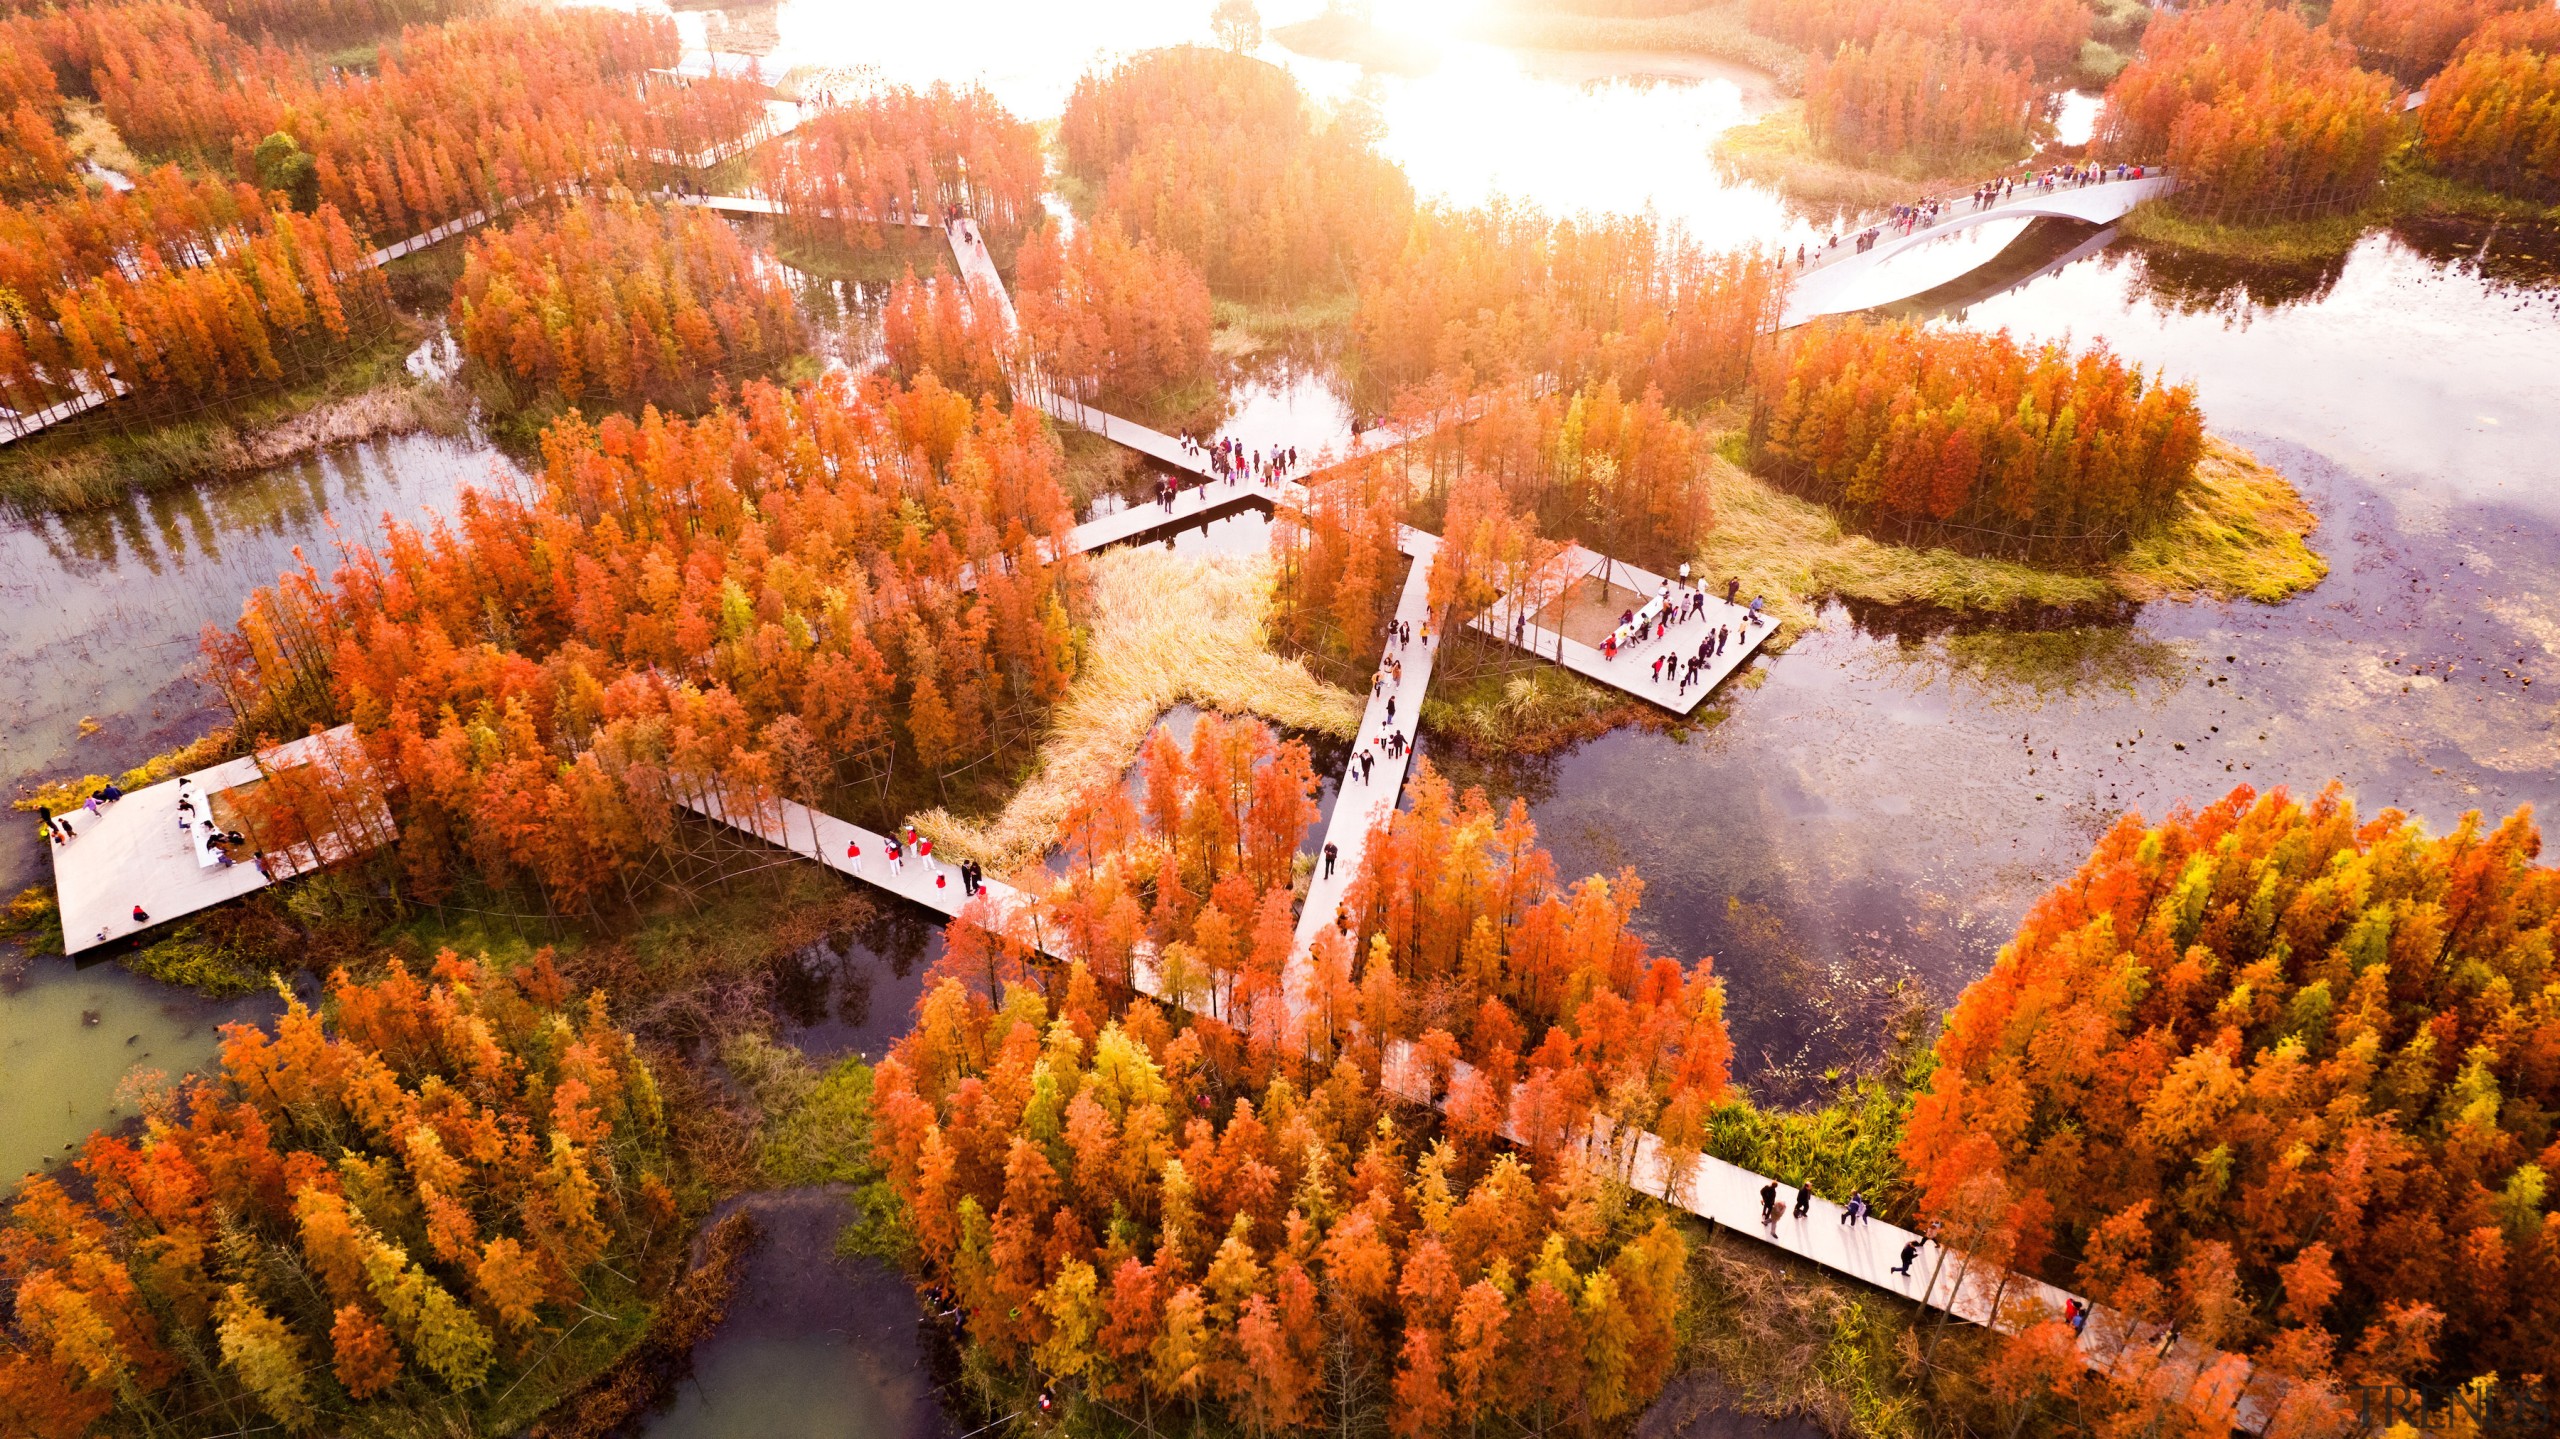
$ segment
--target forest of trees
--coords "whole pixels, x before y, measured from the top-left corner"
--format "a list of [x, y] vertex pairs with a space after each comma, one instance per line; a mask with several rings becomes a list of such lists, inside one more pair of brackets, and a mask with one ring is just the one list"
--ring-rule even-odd
[[1805, 84], [1805, 122], [1812, 141], [1825, 152], [1852, 162], [1871, 163], [1899, 156], [1917, 156], [1941, 167], [2011, 165], [2027, 155], [2053, 104], [2025, 60], [2006, 61], [1967, 42], [1922, 39], [1903, 32], [1887, 32], [1869, 43], [1843, 42], [1834, 55], [1817, 58], [1808, 68]]
[[207, 631], [208, 660], [244, 734], [299, 733], [315, 722], [354, 721], [372, 752], [400, 825], [399, 878], [407, 893], [432, 897], [472, 883], [583, 912], [666, 879], [680, 804], [715, 794], [741, 809], [781, 796], [834, 803], [838, 787], [905, 773], [929, 777], [1039, 731], [1074, 671], [1080, 561], [1052, 564], [1071, 521], [1054, 443], [1035, 412], [982, 407], [926, 377], [909, 387], [833, 376], [791, 392], [758, 381], [700, 420], [565, 417], [544, 434], [542, 471], [522, 493], [465, 489], [456, 514], [426, 530], [393, 523], [375, 548], [350, 548], [330, 581], [308, 568], [251, 597], [237, 632]]
[[491, 8], [493, 0], [191, 0], [228, 27], [242, 34], [337, 38], [375, 34], [412, 25], [434, 25]]
[[159, 1103], [138, 1135], [93, 1134], [68, 1185], [43, 1175], [26, 1178], [0, 1228], [0, 1282], [12, 1300], [0, 1340], [0, 1384], [12, 1432], [61, 1439], [102, 1431], [164, 1432], [184, 1416], [194, 1427], [336, 1432], [376, 1416], [495, 1396], [557, 1349], [556, 1331], [578, 1312], [631, 1311], [682, 1262], [687, 1236], [675, 1196], [682, 1181], [655, 1079], [597, 994], [573, 1004], [546, 952], [505, 975], [445, 952], [422, 980], [395, 961], [372, 983], [334, 975], [319, 1014], [294, 1001], [273, 1025], [228, 1028], [219, 1070]]
[[2224, 0], [2156, 18], [2146, 30], [2140, 54], [2110, 87], [2097, 126], [2093, 150], [2112, 161], [2168, 165], [2180, 178], [2174, 204], [2186, 213], [2215, 221], [2245, 223], [2300, 219], [2356, 208], [2369, 201], [2397, 132], [2391, 79], [2357, 67], [2354, 46], [2326, 31], [2310, 28], [2291, 8], [2266, 8], [2257, 0]]
[[1211, 296], [1200, 271], [1177, 252], [1125, 236], [1115, 218], [1079, 228], [1071, 239], [1061, 241], [1054, 226], [1043, 226], [1028, 237], [1017, 255], [1014, 299], [1028, 355], [1050, 388], [1090, 401], [1148, 409], [1149, 402], [1177, 388], [1206, 380], [1210, 374]]
[[1010, 395], [1008, 364], [1017, 344], [1004, 323], [1001, 299], [953, 274], [940, 263], [921, 281], [910, 267], [893, 283], [882, 310], [884, 352], [892, 370], [909, 381], [930, 373], [951, 388], [971, 396]]
[[2540, 8], [2489, 22], [2468, 38], [2450, 64], [2428, 83], [2428, 103], [2420, 115], [2426, 153], [2435, 164], [2464, 179], [2491, 189], [2545, 199], [2560, 199], [2560, 10]]
[[2200, 810], [2178, 809], [2157, 826], [2123, 818], [2076, 875], [2037, 903], [1989, 974], [1969, 987], [1944, 1024], [1933, 1082], [1912, 1113], [1902, 1152], [1932, 1211], [1983, 1208], [2006, 1215], [1988, 1250], [2030, 1268], [2041, 1265], [2109, 1307], [2310, 1382], [2467, 1382], [2474, 1374], [2550, 1375], [2560, 1363], [2560, 1213], [2551, 1212], [2550, 1177], [2560, 1162], [2560, 994], [2551, 965], [2560, 937], [2560, 870], [2536, 862], [2541, 838], [2524, 812], [2488, 828], [2476, 814], [2434, 837], [2396, 810], [2363, 819], [2334, 787], [2309, 803], [2243, 788]]
[[[1068, 836], [1069, 878], [1033, 935], [1019, 916], [993, 934], [956, 925], [912, 1030], [877, 1071], [874, 1134], [930, 1279], [950, 1286], [970, 1315], [969, 1341], [999, 1368], [1108, 1405], [1215, 1405], [1255, 1432], [1318, 1427], [1349, 1411], [1384, 1409], [1392, 1434], [1420, 1439], [1506, 1419], [1535, 1427], [1608, 1425], [1647, 1404], [1670, 1372], [1687, 1247], [1667, 1219], [1629, 1204], [1563, 1141], [1582, 1114], [1693, 1105], [1725, 1088], [1721, 988], [1699, 971], [1651, 958], [1625, 928], [1636, 888], [1625, 878], [1560, 888], [1521, 816], [1493, 825], [1478, 794], [1459, 801], [1425, 768], [1424, 801], [1361, 878], [1346, 929], [1328, 931], [1289, 997], [1290, 865], [1316, 804], [1305, 746], [1209, 716], [1186, 750], [1159, 732], [1142, 757], [1143, 795], [1108, 783], [1081, 804]], [[1114, 1015], [1143, 948], [1178, 1009], [1139, 999]], [[1408, 1085], [1459, 1090], [1445, 1128], [1389, 1098], [1428, 1097]], [[1437, 861], [1450, 872], [1417, 901], [1399, 895]], [[1039, 958], [1034, 937], [1081, 956], [1071, 967]], [[1495, 1137], [1506, 1122], [1533, 1138], [1516, 1149]]]
[[688, 119], [659, 119], [653, 88], [636, 83], [645, 69], [674, 63], [678, 47], [671, 22], [599, 9], [508, 7], [438, 28], [412, 27], [385, 49], [378, 71], [329, 74], [307, 55], [243, 41], [199, 11], [174, 5], [148, 4], [107, 10], [77, 9], [53, 18], [57, 70], [76, 73], [135, 152], [255, 178], [255, 150], [271, 135], [284, 133], [310, 162], [315, 194], [379, 237], [400, 238], [485, 205], [574, 178], [607, 173], [655, 146], [697, 137], [710, 119], [738, 127], [759, 115], [735, 88], [697, 86], [682, 93]]
[[1988, 334], [1906, 323], [1871, 325], [1853, 321], [1812, 326], [1796, 332], [1759, 378], [1748, 432], [1752, 466], [1863, 524], [1904, 537], [2046, 556], [2091, 555], [2107, 551], [2165, 515], [2203, 452], [2203, 424], [2191, 387], [2160, 383], [2098, 345], [2075, 352], [2058, 342], [2024, 346], [2004, 331]]
[[926, 91], [886, 87], [812, 117], [783, 142], [762, 151], [756, 159], [762, 188], [785, 207], [784, 229], [863, 250], [877, 250], [885, 241], [883, 226], [917, 221], [939, 225], [954, 209], [972, 218], [990, 235], [1013, 235], [1039, 219], [1046, 174], [1040, 139], [1033, 124], [1013, 116], [982, 88], [957, 89], [939, 84]]
[[1786, 279], [1775, 256], [1761, 251], [1707, 253], [1688, 237], [1649, 218], [1587, 217], [1556, 221], [1529, 207], [1500, 202], [1471, 210], [1431, 205], [1415, 211], [1401, 251], [1362, 276], [1356, 322], [1364, 382], [1390, 394], [1440, 379], [1469, 387], [1544, 375], [1568, 386], [1613, 379], [1627, 395], [1658, 389], [1667, 403], [1686, 408], [1742, 389], [1779, 318]]
[[1129, 234], [1187, 256], [1217, 292], [1260, 301], [1341, 293], [1369, 266], [1392, 258], [1412, 206], [1412, 188], [1399, 168], [1375, 152], [1368, 131], [1351, 112], [1320, 118], [1286, 70], [1230, 51], [1188, 46], [1148, 52], [1080, 78], [1067, 101], [1058, 136], [1064, 172], [1094, 191], [1100, 214], [1115, 217]]
[[793, 292], [778, 267], [757, 260], [725, 219], [703, 210], [588, 201], [574, 203], [471, 238], [451, 304], [451, 323], [466, 356], [481, 365], [518, 408], [543, 395], [695, 410], [716, 387], [767, 371], [802, 346], [804, 327]]
[[388, 291], [353, 230], [331, 205], [301, 215], [248, 187], [189, 180], [171, 166], [144, 176], [133, 191], [76, 192], [36, 204], [0, 208], [0, 286], [14, 301], [0, 312], [0, 404], [29, 413], [85, 392], [103, 394], [122, 384], [135, 412], [156, 415], [314, 373], [351, 347], [379, 337], [392, 321]]
[[1895, 32], [1925, 40], [1974, 45], [1989, 54], [2015, 56], [2047, 75], [2065, 73], [2078, 63], [2083, 42], [2090, 39], [2092, 16], [2083, 0], [1746, 0], [1743, 11], [1752, 30], [1798, 45], [1818, 56], [1829, 55], [1844, 43], [1866, 44]]
[[2350, 42], [2373, 68], [2387, 70], [2409, 84], [2421, 84], [2440, 69], [2467, 37], [2501, 16], [2551, 11], [2553, 7], [2541, 0], [2332, 0], [2325, 23], [2328, 29]]

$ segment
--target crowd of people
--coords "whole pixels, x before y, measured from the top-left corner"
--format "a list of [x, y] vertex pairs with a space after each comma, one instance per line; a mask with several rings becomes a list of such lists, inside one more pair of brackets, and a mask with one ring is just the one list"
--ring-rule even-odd
[[[2014, 198], [2019, 192], [2046, 193], [2115, 181], [2146, 178], [2145, 165], [2083, 163], [2055, 166], [1982, 182], [1967, 196], [1933, 197], [1893, 206], [1886, 219], [1846, 238], [1852, 253], [1865, 253], [1887, 235], [1908, 235], [1933, 225], [1948, 215], [1991, 208]], [[1843, 245], [1843, 236], [1835, 232], [1817, 250], [1800, 244], [1794, 258], [1799, 268], [1829, 256]]]
[[[1622, 653], [1666, 639], [1674, 628], [1706, 619], [1711, 596], [1706, 586], [1688, 584], [1685, 574], [1678, 584], [1665, 580], [1660, 595], [1641, 612], [1631, 608], [1622, 612], [1615, 630], [1600, 646], [1604, 661], [1614, 662]], [[1667, 650], [1653, 656], [1648, 670], [1652, 683], [1672, 682], [1682, 697], [1691, 685], [1702, 683], [1715, 659], [1727, 652], [1732, 642], [1748, 633], [1751, 627], [1765, 625], [1764, 598], [1756, 595], [1736, 622], [1716, 625], [1704, 631], [1694, 651]], [[1728, 580], [1725, 597], [1727, 607], [1739, 607], [1739, 578]]]

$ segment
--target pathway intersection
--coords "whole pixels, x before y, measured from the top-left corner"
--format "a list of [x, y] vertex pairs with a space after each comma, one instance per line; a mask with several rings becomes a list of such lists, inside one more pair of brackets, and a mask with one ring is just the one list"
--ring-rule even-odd
[[[1649, 1131], [1615, 1137], [1597, 1120], [1583, 1147], [1637, 1189], [1670, 1205], [1955, 1318], [2009, 1332], [2061, 1315], [2075, 1296], [2029, 1275], [1978, 1265], [1916, 1233], [1871, 1217], [1853, 1223], [1835, 1198], [1816, 1198], [1805, 1218], [1792, 1218], [1793, 1186], [1781, 1183], [1788, 1210], [1772, 1227], [1760, 1223], [1760, 1194], [1772, 1178], [1708, 1156], [1676, 1157]], [[1351, 752], [1377, 756], [1367, 779], [1344, 776], [1318, 852], [1337, 852], [1331, 875], [1318, 860], [1281, 984], [1285, 1032], [1302, 1036], [1313, 1019], [1311, 953], [1327, 925], [1335, 924], [1368, 842], [1388, 822], [1399, 802], [1413, 750], [1382, 743], [1389, 734], [1411, 731], [1442, 640], [1429, 605], [1429, 577], [1440, 541], [1408, 526], [1399, 543], [1411, 560], [1395, 612], [1399, 633], [1410, 624], [1412, 643], [1388, 642], [1403, 674], [1372, 693]], [[951, 866], [909, 861], [895, 874], [885, 868], [885, 837], [784, 799], [733, 806], [716, 793], [687, 802], [694, 811], [943, 914], [1020, 935], [1050, 958], [1073, 958], [1047, 940], [1040, 894], [988, 879], [974, 903]], [[2136, 1378], [2250, 1434], [2266, 1435], [2294, 1397], [2286, 1380], [2176, 1334], [2093, 1307], [2074, 1348], [2087, 1367]], [[1050, 414], [1209, 482], [1180, 491], [1171, 505], [1141, 504], [1088, 521], [1071, 532], [1069, 550], [1078, 554], [1192, 521], [1209, 511], [1252, 499], [1275, 504], [1304, 500], [1301, 483], [1217, 479], [1181, 442], [1141, 425], [1053, 395], [1028, 398]], [[1752, 625], [1692, 695], [1666, 694], [1637, 671], [1654, 651], [1639, 647], [1615, 660], [1541, 625], [1524, 625], [1516, 644], [1683, 714], [1764, 642], [1768, 630]], [[1665, 580], [1574, 546], [1528, 609], [1597, 569], [1634, 590], [1659, 593]], [[1409, 1044], [1388, 1045], [1383, 1077], [1390, 1090], [1421, 1104], [1437, 1103]], [[1171, 994], [1148, 954], [1139, 954], [1131, 978], [1142, 992], [1225, 1019], [1217, 992]], [[1004, 293], [981, 246], [954, 225], [951, 238], [965, 275]], [[1909, 1274], [1895, 1272], [1902, 1249], [1917, 1240], [1924, 1246]], [[1718, 611], [1734, 608], [1709, 597], [1710, 625]], [[1507, 640], [1497, 610], [1490, 634]], [[1399, 719], [1386, 717], [1391, 696]]]

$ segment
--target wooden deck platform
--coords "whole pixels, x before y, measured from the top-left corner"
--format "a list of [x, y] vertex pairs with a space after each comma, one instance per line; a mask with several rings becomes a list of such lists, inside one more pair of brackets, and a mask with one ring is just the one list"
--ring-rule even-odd
[[[76, 808], [68, 817], [77, 837], [50, 846], [67, 955], [159, 927], [265, 887], [310, 866], [315, 858], [306, 851], [268, 855], [265, 869], [249, 858], [225, 867], [209, 843], [214, 796], [253, 785], [272, 772], [317, 762], [336, 762], [355, 741], [352, 726], [341, 727], [130, 792], [93, 815]], [[193, 824], [182, 830], [178, 803], [182, 795], [193, 797]], [[139, 904], [149, 918], [136, 922], [131, 912]], [[389, 817], [377, 816], [386, 833]]]

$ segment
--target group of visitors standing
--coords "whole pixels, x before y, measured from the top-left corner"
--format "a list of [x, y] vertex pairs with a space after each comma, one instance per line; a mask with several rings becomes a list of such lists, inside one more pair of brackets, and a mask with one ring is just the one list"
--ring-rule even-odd
[[1267, 452], [1259, 448], [1249, 449], [1234, 437], [1223, 437], [1204, 447], [1195, 437], [1185, 433], [1180, 440], [1183, 449], [1220, 480], [1231, 485], [1242, 478], [1269, 483], [1278, 481], [1296, 470], [1299, 462], [1295, 446], [1274, 446]]
[[[932, 878], [937, 889], [946, 888], [949, 876], [932, 860], [933, 846], [932, 838], [920, 834], [913, 824], [904, 827], [903, 838], [894, 830], [882, 842], [887, 874], [903, 875], [907, 856], [913, 855]], [[959, 877], [965, 895], [975, 896], [984, 888], [983, 868], [974, 860], [965, 860], [951, 870]], [[851, 871], [858, 875], [863, 873], [864, 854], [861, 836], [858, 832], [847, 846], [846, 855]]]
[[[1657, 608], [1632, 634], [1628, 627], [1637, 625], [1638, 617], [1632, 609], [1622, 613], [1617, 630], [1600, 646], [1604, 660], [1615, 661], [1621, 650], [1666, 639], [1671, 630], [1690, 621], [1705, 619], [1710, 596], [1705, 588], [1688, 586], [1685, 581], [1676, 588], [1666, 580]], [[1683, 696], [1690, 685], [1700, 683], [1715, 658], [1725, 653], [1733, 640], [1755, 625], [1764, 624], [1762, 598], [1756, 595], [1737, 623], [1717, 625], [1703, 635], [1693, 652], [1668, 651], [1653, 657], [1649, 672], [1653, 682], [1673, 681]], [[1740, 580], [1728, 580], [1725, 601], [1728, 606], [1736, 604]]]
[[[2010, 199], [2020, 189], [2047, 192], [2121, 180], [2145, 178], [2147, 167], [2139, 165], [2089, 163], [2048, 167], [2038, 171], [1986, 181], [1971, 191], [1969, 209], [1978, 210], [1991, 207]], [[1892, 207], [1887, 219], [1847, 238], [1853, 253], [1865, 253], [1888, 233], [1909, 234], [1933, 224], [1946, 215], [1957, 212], [1958, 200], [1932, 197]], [[1842, 246], [1843, 236], [1834, 232], [1814, 254], [1826, 255]], [[1799, 269], [1809, 262], [1808, 247], [1799, 244], [1794, 258]]]

